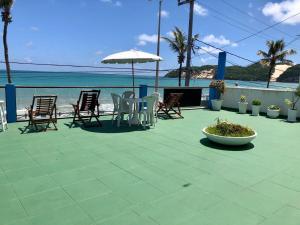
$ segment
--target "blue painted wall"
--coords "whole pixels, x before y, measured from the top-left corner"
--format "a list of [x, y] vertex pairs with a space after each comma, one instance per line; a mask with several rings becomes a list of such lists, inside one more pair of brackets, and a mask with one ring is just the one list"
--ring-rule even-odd
[[8, 123], [12, 123], [16, 122], [17, 118], [17, 114], [16, 99], [16, 88], [14, 84], [7, 84], [5, 87], [6, 103], [7, 121]]
[[[218, 67], [217, 72], [215, 78], [217, 80], [224, 80], [225, 76], [226, 62], [226, 52], [220, 52], [219, 54], [218, 63]], [[211, 100], [219, 98], [218, 94], [214, 88], [210, 88], [209, 93], [209, 108], [211, 108]]]

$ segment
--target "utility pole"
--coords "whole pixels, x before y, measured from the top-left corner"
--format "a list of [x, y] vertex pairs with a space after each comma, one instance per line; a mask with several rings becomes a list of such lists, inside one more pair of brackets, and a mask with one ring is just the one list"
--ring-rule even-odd
[[185, 4], [190, 4], [189, 21], [188, 41], [187, 52], [186, 70], [185, 85], [185, 86], [189, 86], [190, 85], [191, 71], [191, 62], [192, 46], [193, 26], [194, 8], [194, 6], [195, 0], [178, 0], [178, 4], [179, 6]]
[[[160, 56], [160, 47], [161, 31], [161, 20], [162, 4], [163, 0], [159, 0], [159, 5], [158, 22], [158, 33], [157, 37], [158, 35], [157, 44], [157, 56]], [[155, 86], [155, 92], [159, 91], [158, 90], [159, 82], [159, 77], [160, 63], [158, 60], [156, 63], [156, 69]]]

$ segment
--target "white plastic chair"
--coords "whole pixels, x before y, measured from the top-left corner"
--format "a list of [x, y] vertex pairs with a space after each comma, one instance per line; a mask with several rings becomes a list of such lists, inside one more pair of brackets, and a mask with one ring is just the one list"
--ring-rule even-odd
[[5, 131], [7, 128], [6, 113], [4, 109], [4, 101], [0, 101], [0, 122], [2, 129], [2, 131]]
[[124, 93], [123, 91], [122, 98], [135, 98], [135, 92], [131, 91], [125, 91]]
[[117, 124], [118, 128], [120, 126], [121, 118], [123, 121], [124, 117], [124, 114], [129, 112], [128, 111], [128, 110], [126, 111], [123, 106], [123, 100], [121, 96], [117, 94], [113, 93], [111, 93], [112, 98], [114, 107], [113, 112], [112, 119], [112, 123], [113, 125], [115, 118], [116, 113], [117, 115], [117, 120], [118, 120]]
[[[142, 108], [140, 112], [140, 119], [141, 123], [144, 128], [147, 126], [155, 126], [155, 122], [156, 122], [154, 118], [155, 116], [155, 108], [156, 96], [152, 95], [151, 96], [147, 96], [142, 98]], [[143, 115], [143, 119], [142, 117]]]
[[160, 100], [160, 93], [159, 92], [155, 92], [151, 95], [153, 96], [157, 99], [155, 100], [155, 104], [154, 108], [155, 106], [154, 113], [155, 111], [154, 115], [156, 119], [156, 123], [158, 121], [158, 117], [157, 113], [158, 109], [158, 105]]

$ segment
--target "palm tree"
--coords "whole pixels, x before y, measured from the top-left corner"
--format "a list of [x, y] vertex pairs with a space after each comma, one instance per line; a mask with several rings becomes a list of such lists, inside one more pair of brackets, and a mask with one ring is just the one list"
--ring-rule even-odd
[[292, 64], [292, 61], [286, 59], [287, 56], [296, 54], [296, 51], [292, 49], [286, 50], [285, 49], [286, 46], [284, 40], [278, 40], [276, 41], [270, 40], [265, 44], [269, 47], [268, 52], [265, 52], [261, 50], [259, 50], [257, 54], [263, 58], [259, 62], [264, 66], [269, 66], [268, 80], [267, 87], [268, 88], [269, 88], [271, 77], [276, 65], [279, 63], [282, 63], [290, 65]]
[[[181, 86], [182, 68], [182, 66], [186, 58], [187, 46], [187, 37], [182, 30], [177, 27], [176, 26], [172, 33], [173, 38], [163, 37], [162, 38], [167, 41], [170, 47], [174, 52], [178, 54], [177, 58], [178, 58], [179, 69], [178, 70], [178, 85]], [[199, 35], [197, 34], [198, 35], [194, 35], [192, 39], [193, 40], [193, 44], [192, 49], [193, 53], [195, 53], [195, 40], [198, 39]]]
[[10, 66], [9, 61], [8, 47], [7, 40], [7, 31], [9, 23], [13, 22], [12, 21], [11, 10], [14, 0], [0, 0], [0, 7], [2, 11], [1, 13], [2, 17], [2, 20], [4, 24], [3, 31], [3, 40], [4, 52], [6, 67], [7, 77], [8, 83], [12, 83], [11, 76]]

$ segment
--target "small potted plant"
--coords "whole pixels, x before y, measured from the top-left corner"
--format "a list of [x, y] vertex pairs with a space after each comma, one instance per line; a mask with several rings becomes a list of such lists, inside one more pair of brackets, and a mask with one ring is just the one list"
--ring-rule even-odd
[[297, 110], [296, 105], [298, 102], [300, 98], [300, 84], [296, 89], [293, 95], [292, 100], [288, 99], [285, 99], [285, 102], [289, 108], [288, 109], [288, 116], [287, 121], [290, 122], [296, 122], [297, 120]]
[[242, 95], [240, 97], [240, 102], [238, 103], [239, 107], [239, 113], [241, 114], [245, 114], [247, 112], [247, 108], [248, 104], [246, 96]]
[[255, 116], [259, 116], [261, 104], [261, 101], [258, 99], [254, 99], [252, 102], [252, 115]]
[[213, 80], [210, 84], [209, 88], [214, 88], [216, 91], [216, 98], [212, 100], [211, 101], [212, 110], [216, 111], [220, 111], [222, 106], [223, 100], [221, 99], [223, 94], [225, 93], [226, 88], [224, 80]]
[[267, 116], [270, 118], [277, 118], [280, 114], [280, 107], [276, 105], [270, 105], [267, 109]]

